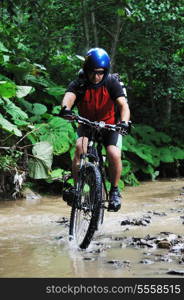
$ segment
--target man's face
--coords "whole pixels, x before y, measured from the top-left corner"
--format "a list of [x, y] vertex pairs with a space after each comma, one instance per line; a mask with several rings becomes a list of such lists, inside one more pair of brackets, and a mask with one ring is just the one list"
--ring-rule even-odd
[[88, 77], [90, 82], [94, 84], [96, 84], [100, 83], [103, 78], [104, 74], [104, 69], [102, 68], [98, 68], [93, 70], [88, 71]]

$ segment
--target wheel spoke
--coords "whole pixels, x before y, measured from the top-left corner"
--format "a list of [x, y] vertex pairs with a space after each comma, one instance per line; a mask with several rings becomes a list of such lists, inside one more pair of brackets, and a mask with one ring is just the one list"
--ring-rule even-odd
[[97, 227], [101, 206], [101, 178], [99, 170], [93, 165], [89, 163], [89, 165], [81, 170], [80, 178], [78, 184], [78, 189], [77, 187], [78, 194], [77, 205], [73, 207], [70, 220], [70, 236], [72, 236], [78, 246], [82, 248], [86, 248], [89, 244]]

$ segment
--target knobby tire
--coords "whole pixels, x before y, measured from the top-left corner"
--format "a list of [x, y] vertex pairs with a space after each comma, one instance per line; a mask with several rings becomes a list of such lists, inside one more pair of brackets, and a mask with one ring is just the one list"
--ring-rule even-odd
[[102, 181], [100, 172], [98, 168], [93, 164], [89, 162], [83, 166], [79, 172], [78, 181], [78, 199], [74, 203], [72, 207], [70, 219], [70, 224], [69, 233], [70, 239], [73, 239], [81, 249], [86, 249], [89, 245], [92, 239], [94, 234], [98, 227], [100, 215], [101, 215], [102, 203], [101, 204], [102, 198]]

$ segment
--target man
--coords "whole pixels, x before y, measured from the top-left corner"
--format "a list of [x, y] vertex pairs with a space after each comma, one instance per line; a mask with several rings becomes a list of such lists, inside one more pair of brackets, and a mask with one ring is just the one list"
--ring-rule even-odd
[[[103, 121], [109, 124], [116, 124], [128, 131], [130, 115], [129, 105], [128, 104], [120, 82], [113, 75], [109, 74], [110, 66], [110, 57], [104, 49], [100, 48], [92, 48], [87, 53], [82, 71], [78, 79], [75, 80], [70, 83], [62, 101], [62, 108], [60, 116], [67, 119], [72, 117], [72, 108], [76, 104], [80, 115], [92, 121]], [[117, 132], [108, 131], [104, 133], [103, 139], [103, 143], [106, 148], [108, 161], [110, 172], [109, 171], [111, 186], [108, 211], [118, 211], [121, 206], [121, 195], [118, 188], [118, 183], [120, 179], [122, 170], [121, 154], [122, 136]], [[72, 169], [74, 179], [76, 179], [77, 169], [80, 159], [80, 154], [87, 149], [88, 132], [84, 126], [79, 126], [78, 131], [78, 137], [76, 143], [76, 149], [73, 162]]]

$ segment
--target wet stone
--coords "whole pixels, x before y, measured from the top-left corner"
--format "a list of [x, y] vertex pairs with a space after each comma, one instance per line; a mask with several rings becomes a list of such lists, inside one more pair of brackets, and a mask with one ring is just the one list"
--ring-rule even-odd
[[169, 210], [175, 213], [183, 213], [184, 212], [184, 208], [172, 208]]
[[93, 249], [95, 250], [90, 251], [90, 253], [100, 253], [105, 251], [110, 248], [112, 247], [109, 245], [99, 245], [101, 246], [97, 249]]
[[154, 259], [159, 262], [160, 261], [161, 262], [165, 262], [169, 263], [173, 261], [168, 255], [165, 255], [161, 256], [163, 255], [159, 255]]
[[170, 249], [171, 247], [171, 243], [167, 240], [161, 240], [160, 242], [159, 240], [157, 244], [158, 248], [166, 249]]
[[148, 259], [144, 259], [140, 261], [140, 263], [145, 264], [153, 264], [155, 262], [153, 261]]
[[128, 225], [141, 226], [141, 225], [143, 226], [147, 226], [151, 221], [151, 217], [147, 216], [148, 217], [136, 218], [131, 219], [127, 218], [121, 221], [121, 226]]
[[147, 241], [156, 240], [158, 238], [155, 236], [150, 236], [149, 233], [146, 237], [145, 235], [145, 240]]
[[184, 276], [184, 270], [171, 270], [167, 272], [167, 274], [174, 275], [180, 275]]
[[168, 215], [164, 212], [155, 212], [154, 210], [153, 215], [162, 216], [166, 216]]
[[178, 243], [173, 246], [171, 250], [172, 252], [177, 253], [184, 253], [184, 243], [180, 242], [179, 240]]
[[83, 260], [88, 261], [94, 261], [96, 259], [93, 257], [84, 257]]
[[63, 239], [63, 236], [56, 236], [55, 239], [58, 240]]
[[184, 264], [184, 257], [183, 255], [179, 261], [179, 264]]
[[63, 224], [65, 224], [69, 222], [68, 218], [64, 217], [62, 217], [62, 218], [56, 221], [56, 223], [58, 223], [62, 225]]
[[140, 240], [140, 245], [142, 246], [146, 246], [150, 248], [154, 248], [155, 246], [156, 245], [152, 242], [147, 241], [143, 239]]
[[130, 261], [126, 260], [128, 261], [122, 261], [114, 259], [112, 260], [107, 261], [108, 265], [109, 264], [115, 265], [114, 266], [119, 268], [120, 267], [125, 267], [130, 265]]
[[125, 239], [124, 237], [115, 237], [114, 240], [117, 241], [121, 241]]

